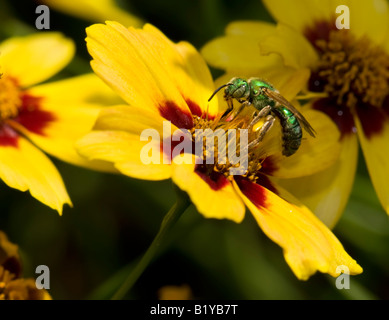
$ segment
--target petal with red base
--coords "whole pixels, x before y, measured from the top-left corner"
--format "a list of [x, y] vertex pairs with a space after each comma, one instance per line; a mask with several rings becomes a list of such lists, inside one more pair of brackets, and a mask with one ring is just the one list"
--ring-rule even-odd
[[[171, 122], [179, 128], [190, 128], [193, 124], [192, 113], [198, 115], [206, 108], [206, 100], [202, 101], [208, 94], [212, 92], [213, 87], [207, 88], [208, 79], [206, 83], [200, 84], [206, 71], [192, 71], [198, 68], [204, 68], [205, 64], [197, 57], [190, 59], [190, 56], [197, 52], [189, 45], [181, 43], [176, 46], [152, 26], [146, 25], [143, 30], [128, 29], [116, 22], [107, 22], [107, 25], [93, 25], [87, 29], [87, 43], [88, 49], [93, 58], [91, 64], [95, 72], [107, 83], [127, 102], [131, 105], [156, 111], [163, 117]], [[199, 86], [205, 86], [206, 90], [200, 96], [196, 96]], [[191, 63], [190, 72], [181, 66]], [[199, 80], [193, 81], [191, 75], [197, 75]]]
[[190, 154], [184, 154], [183, 164], [173, 164], [173, 173], [172, 177], [173, 181], [179, 188], [188, 193], [191, 200], [201, 214], [206, 218], [225, 219], [229, 219], [238, 223], [243, 220], [245, 212], [245, 207], [243, 203], [236, 194], [229, 180], [222, 174], [215, 172], [208, 173], [204, 167], [199, 164], [195, 164], [196, 157]]
[[241, 196], [246, 205], [254, 216], [257, 222], [266, 235], [283, 248], [285, 258], [290, 267], [297, 277], [302, 280], [306, 280], [317, 271], [330, 274], [335, 277], [339, 275], [341, 269], [337, 268], [346, 266], [349, 270], [350, 274], [358, 274], [362, 272], [362, 268], [346, 253], [342, 245], [329, 229], [304, 206], [290, 195], [277, 186], [276, 190], [279, 196], [263, 186], [241, 178], [236, 180], [235, 186], [236, 190]]
[[354, 117], [357, 128], [358, 135], [369, 172], [374, 187], [377, 193], [379, 199], [385, 211], [389, 214], [389, 182], [387, 173], [389, 172], [389, 121], [389, 117], [384, 112], [380, 111], [375, 115], [379, 118], [376, 119], [380, 125], [378, 130], [374, 126], [375, 122], [373, 118]]
[[[124, 174], [134, 178], [149, 180], [163, 180], [171, 177], [171, 165], [166, 163], [171, 159], [161, 151], [161, 140], [158, 131], [153, 131], [157, 135], [158, 140], [144, 141], [140, 141], [140, 134], [133, 134], [123, 131], [107, 131], [92, 131], [77, 142], [75, 146], [80, 154], [89, 160], [100, 160], [112, 162], [119, 171]], [[148, 154], [151, 149], [152, 155]]]
[[24, 138], [20, 136], [15, 139], [15, 144], [6, 146], [0, 144], [0, 178], [10, 187], [23, 191], [29, 190], [32, 196], [52, 208], [56, 210], [61, 214], [63, 205], [67, 203], [71, 206], [71, 202], [67, 193], [61, 177], [57, 170], [50, 160], [38, 149]]
[[358, 144], [356, 134], [350, 134], [343, 137], [341, 141], [341, 151], [338, 160], [332, 165], [326, 169], [314, 174], [298, 178], [290, 179], [277, 179], [277, 183], [290, 192], [298, 199], [314, 212], [316, 216], [330, 228], [333, 228], [341, 216], [348, 201], [353, 184], [358, 158]]

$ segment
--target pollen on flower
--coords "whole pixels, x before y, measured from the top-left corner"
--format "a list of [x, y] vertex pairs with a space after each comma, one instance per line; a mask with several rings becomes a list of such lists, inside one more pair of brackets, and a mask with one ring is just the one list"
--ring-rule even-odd
[[35, 279], [31, 278], [21, 278], [21, 264], [20, 257], [18, 253], [18, 247], [9, 241], [5, 233], [0, 230], [0, 300], [46, 300], [51, 298], [47, 291], [44, 289], [41, 290], [36, 287]]
[[[216, 173], [218, 178], [221, 175], [232, 180], [231, 169], [236, 169], [240, 176], [254, 182], [257, 181], [259, 172], [262, 167], [263, 158], [263, 153], [259, 147], [260, 141], [256, 141], [257, 135], [256, 131], [251, 126], [251, 120], [253, 116], [252, 110], [247, 113], [234, 118], [232, 121], [226, 116], [213, 119], [208, 119], [205, 115], [201, 116], [193, 115], [193, 120], [194, 126], [190, 130], [194, 144], [200, 142], [202, 147], [201, 153], [203, 164], [201, 167], [201, 176], [206, 175], [211, 176]], [[231, 158], [231, 152], [236, 155], [235, 159], [239, 159], [238, 162]], [[247, 133], [247, 142], [242, 136]], [[245, 162], [245, 166], [241, 165]]]
[[0, 300], [5, 300], [8, 298], [7, 295], [7, 286], [15, 277], [15, 275], [11, 273], [2, 266], [0, 266]]
[[17, 116], [20, 107], [22, 103], [20, 96], [20, 91], [18, 86], [15, 80], [9, 77], [3, 75], [0, 79], [0, 123], [5, 120]]
[[359, 102], [378, 108], [382, 107], [383, 102], [389, 94], [389, 56], [382, 48], [372, 43], [367, 37], [362, 37], [357, 40], [349, 30], [328, 30], [328, 35], [324, 37], [314, 38], [310, 32], [310, 39], [319, 53], [320, 59], [313, 71], [314, 76], [314, 80], [310, 89], [316, 91], [315, 88], [324, 90], [330, 96], [336, 98], [337, 105], [344, 105], [352, 109], [356, 107]]

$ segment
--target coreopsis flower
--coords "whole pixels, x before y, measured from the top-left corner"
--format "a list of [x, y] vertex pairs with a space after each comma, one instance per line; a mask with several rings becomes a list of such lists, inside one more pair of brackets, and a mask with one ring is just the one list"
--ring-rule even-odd
[[35, 280], [31, 278], [21, 278], [22, 267], [17, 245], [11, 243], [6, 235], [3, 231], [0, 231], [0, 300], [51, 300], [50, 294], [44, 289], [39, 289], [36, 287]]
[[[91, 129], [101, 107], [101, 102], [97, 103], [93, 102], [94, 98], [109, 96], [105, 85], [93, 74], [85, 75], [65, 80], [39, 85], [35, 85], [48, 79], [59, 71], [72, 59], [74, 52], [74, 46], [72, 41], [57, 33], [44, 33], [20, 37], [10, 38], [0, 44], [0, 64], [1, 68], [0, 89], [0, 177], [8, 186], [23, 191], [29, 190], [32, 196], [60, 213], [64, 204], [72, 204], [61, 177], [51, 160], [41, 150], [68, 162], [79, 165], [85, 165], [86, 161], [75, 152], [73, 142]], [[97, 167], [108, 170], [112, 169], [109, 164], [95, 163]]]
[[125, 10], [124, 10], [117, 5], [115, 0], [101, 0], [97, 1], [93, 0], [80, 0], [76, 2], [64, 0], [40, 0], [41, 3], [48, 5], [50, 9], [54, 9], [65, 13], [74, 16], [85, 19], [91, 22], [103, 22], [108, 19], [114, 20], [118, 21], [127, 26], [142, 26], [142, 20], [134, 15]]
[[[162, 32], [150, 25], [145, 25], [143, 29], [126, 28], [117, 22], [107, 22], [106, 25], [98, 24], [87, 28], [87, 47], [93, 58], [91, 65], [96, 73], [129, 104], [106, 108], [100, 114], [93, 130], [77, 143], [78, 151], [89, 160], [102, 160], [112, 162], [121, 173], [130, 177], [152, 180], [172, 179], [177, 186], [186, 192], [200, 213], [206, 218], [229, 219], [238, 223], [244, 219], [246, 205], [264, 232], [283, 249], [286, 261], [299, 279], [306, 279], [317, 271], [337, 276], [339, 272], [338, 266], [343, 265], [349, 268], [351, 274], [358, 274], [363, 270], [346, 252], [332, 232], [303, 205], [286, 191], [274, 184], [267, 172], [266, 158], [269, 153], [277, 160], [277, 167], [269, 171], [285, 175], [299, 176], [307, 172], [316, 172], [318, 167], [328, 165], [336, 159], [338, 134], [330, 120], [321, 113], [313, 110], [305, 115], [315, 129], [323, 138], [306, 138], [298, 153], [288, 158], [282, 156], [280, 142], [277, 135], [270, 134], [259, 144], [255, 143], [255, 129], [248, 131], [248, 165], [245, 171], [233, 176], [229, 174], [234, 164], [230, 162], [203, 162], [211, 150], [206, 148], [203, 158], [190, 149], [199, 131], [218, 127], [226, 132], [230, 129], [248, 129], [253, 113], [249, 109], [231, 121], [220, 116], [226, 107], [222, 105], [220, 113], [217, 99], [208, 100], [214, 90], [214, 84], [208, 68], [199, 53], [187, 42], [172, 43]], [[174, 152], [173, 146], [178, 147], [177, 132], [185, 139], [190, 139], [181, 152]], [[144, 158], [152, 150], [160, 151], [157, 161], [148, 163]], [[144, 136], [145, 130], [155, 133], [160, 138], [150, 140]], [[214, 160], [222, 156], [215, 147]], [[165, 127], [166, 122], [171, 123], [171, 127]], [[281, 131], [279, 127], [270, 133]], [[145, 152], [146, 145], [152, 148]], [[310, 154], [306, 153], [306, 149], [312, 150]]]
[[[344, 209], [351, 191], [356, 169], [358, 154], [358, 140], [361, 145], [373, 184], [383, 207], [389, 214], [389, 183], [386, 177], [389, 167], [389, 123], [388, 119], [389, 93], [389, 17], [387, 1], [304, 1], [270, 1], [264, 0], [265, 5], [278, 23], [277, 26], [271, 23], [248, 21], [233, 22], [226, 29], [226, 35], [211, 41], [204, 47], [202, 52], [209, 63], [214, 66], [226, 70], [228, 75], [234, 73], [268, 77], [274, 76], [282, 82], [288, 82], [287, 94], [295, 95], [302, 90], [302, 98], [309, 100], [305, 107], [314, 110], [319, 110], [327, 114], [338, 127], [342, 149], [339, 159], [334, 165], [316, 175], [297, 180], [293, 179], [285, 182], [283, 186], [294, 186], [293, 194], [299, 197], [329, 226], [334, 226]], [[349, 20], [351, 29], [337, 29], [344, 23], [346, 27]], [[349, 11], [343, 9], [337, 11], [338, 5], [348, 6]], [[306, 192], [309, 187], [310, 193]]]

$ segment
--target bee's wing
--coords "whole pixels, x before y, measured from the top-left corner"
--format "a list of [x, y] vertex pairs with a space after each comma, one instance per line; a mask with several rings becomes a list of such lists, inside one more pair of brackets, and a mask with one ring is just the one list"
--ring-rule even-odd
[[276, 101], [277, 102], [283, 105], [289, 109], [296, 117], [301, 123], [306, 131], [313, 137], [315, 137], [315, 131], [303, 115], [286, 99], [283, 96], [276, 92], [268, 89], [264, 89], [265, 94]]

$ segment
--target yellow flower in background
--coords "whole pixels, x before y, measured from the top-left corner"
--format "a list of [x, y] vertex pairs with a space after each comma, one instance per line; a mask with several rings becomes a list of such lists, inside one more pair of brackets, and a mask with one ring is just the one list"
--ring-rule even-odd
[[22, 268], [17, 246], [9, 241], [5, 233], [0, 230], [0, 300], [50, 300], [52, 299], [49, 293], [44, 289], [39, 289], [36, 287], [35, 280], [31, 278], [26, 279], [21, 277]]
[[[98, 114], [103, 99], [110, 94], [105, 85], [93, 74], [85, 75], [65, 80], [39, 85], [35, 84], [45, 81], [65, 67], [72, 58], [74, 53], [74, 46], [72, 41], [57, 33], [42, 33], [28, 36], [11, 38], [0, 44], [0, 65], [1, 69], [0, 90], [0, 177], [8, 186], [23, 191], [29, 190], [32, 196], [62, 214], [62, 205], [71, 203], [60, 174], [50, 160], [41, 150], [70, 163], [85, 166], [86, 162], [73, 148], [74, 141], [90, 130]], [[94, 163], [95, 169], [112, 170], [112, 166], [102, 163]]]
[[[131, 177], [150, 180], [172, 179], [176, 185], [187, 193], [199, 212], [207, 218], [228, 219], [238, 223], [244, 219], [246, 205], [264, 232], [283, 249], [286, 261], [299, 279], [306, 279], [317, 271], [339, 276], [338, 266], [342, 265], [348, 267], [351, 274], [359, 274], [363, 270], [345, 251], [341, 244], [328, 228], [315, 217], [308, 209], [273, 181], [274, 176], [284, 177], [290, 175], [297, 177], [308, 172], [317, 172], [337, 159], [339, 133], [333, 123], [320, 112], [313, 110], [306, 114], [307, 119], [322, 137], [315, 140], [307, 136], [300, 149], [293, 157], [282, 157], [280, 144], [270, 133], [257, 148], [249, 149], [250, 161], [247, 174], [239, 176], [228, 176], [228, 164], [224, 166], [196, 164], [194, 153], [181, 153], [173, 159], [171, 148], [165, 148], [166, 141], [174, 144], [174, 136], [170, 135], [162, 140], [141, 141], [140, 136], [144, 130], [152, 128], [162, 137], [167, 132], [163, 125], [163, 120], [172, 122], [171, 133], [178, 129], [189, 134], [189, 144], [193, 142], [195, 130], [218, 127], [246, 129], [249, 115], [245, 114], [235, 121], [221, 121], [217, 99], [207, 101], [214, 90], [214, 84], [210, 73], [203, 59], [191, 45], [185, 42], [173, 43], [152, 25], [145, 25], [143, 29], [126, 28], [117, 22], [107, 22], [106, 26], [99, 24], [87, 28], [87, 47], [93, 58], [91, 65], [96, 74], [125, 100], [127, 104], [104, 109], [100, 114], [93, 130], [77, 143], [78, 151], [89, 160], [102, 160], [110, 162], [122, 173]], [[161, 151], [161, 160], [168, 160], [168, 164], [142, 163], [141, 154], [144, 145], [155, 143], [156, 149]], [[266, 160], [268, 154], [272, 155], [276, 165], [271, 169], [272, 175], [267, 174], [269, 167]], [[227, 107], [221, 106], [221, 113]]]
[[193, 294], [191, 289], [189, 285], [185, 284], [179, 286], [177, 285], [168, 285], [161, 287], [158, 291], [158, 299], [161, 300], [189, 300], [193, 299]]
[[[338, 127], [342, 149], [339, 159], [334, 165], [319, 173], [308, 177], [281, 182], [284, 187], [294, 186], [293, 193], [313, 210], [318, 217], [328, 225], [333, 227], [345, 208], [353, 183], [356, 169], [358, 153], [358, 140], [361, 145], [373, 184], [383, 207], [389, 214], [389, 182], [386, 176], [389, 169], [389, 29], [388, 3], [384, 0], [364, 1], [304, 1], [264, 0], [265, 5], [278, 23], [277, 26], [271, 23], [247, 21], [233, 22], [226, 29], [226, 35], [212, 41], [205, 46], [202, 51], [206, 59], [212, 66], [226, 70], [227, 76], [232, 73], [254, 76], [273, 77], [287, 84], [285, 96], [290, 92], [292, 96], [303, 90], [303, 98], [310, 98], [307, 108], [321, 111], [328, 115]], [[349, 6], [350, 16], [350, 29], [337, 29], [336, 24], [337, 15], [336, 8], [340, 5]]]
[[97, 1], [93, 0], [81, 0], [77, 1], [57, 0], [40, 0], [41, 3], [48, 5], [50, 9], [54, 9], [92, 22], [103, 22], [106, 20], [115, 20], [127, 26], [135, 26], [133, 27], [141, 26], [143, 23], [141, 19], [120, 8], [116, 3], [115, 0], [101, 0]]

